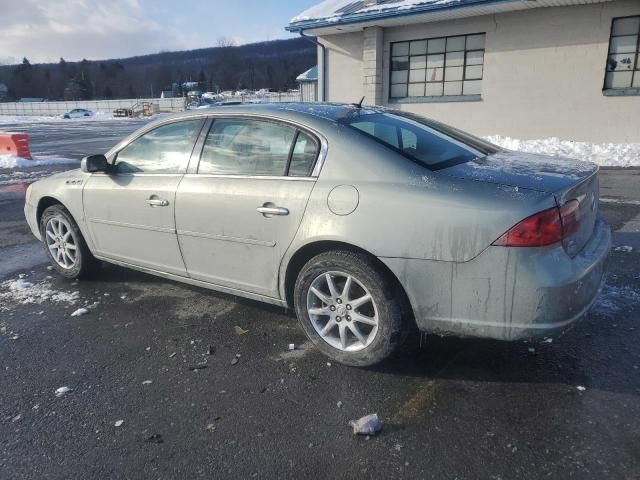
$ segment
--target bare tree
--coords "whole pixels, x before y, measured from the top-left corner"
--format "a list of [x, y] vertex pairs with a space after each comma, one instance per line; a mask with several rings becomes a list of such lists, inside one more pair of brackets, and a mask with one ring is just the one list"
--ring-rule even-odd
[[228, 37], [219, 37], [217, 41], [217, 47], [222, 47], [220, 48], [229, 47], [233, 47], [237, 46], [237, 42], [232, 38]]

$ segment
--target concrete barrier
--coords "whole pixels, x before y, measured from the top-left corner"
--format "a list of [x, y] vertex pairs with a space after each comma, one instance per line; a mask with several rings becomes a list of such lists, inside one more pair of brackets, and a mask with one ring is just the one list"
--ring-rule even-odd
[[31, 160], [33, 159], [30, 152], [29, 143], [29, 135], [21, 133], [13, 133], [9, 132], [5, 133], [0, 132], [0, 154], [4, 155], [11, 154], [26, 159]]

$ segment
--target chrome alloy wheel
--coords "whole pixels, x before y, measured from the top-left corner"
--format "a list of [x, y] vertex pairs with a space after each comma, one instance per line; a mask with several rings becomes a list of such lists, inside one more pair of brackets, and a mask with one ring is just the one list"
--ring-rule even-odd
[[52, 257], [58, 265], [65, 269], [71, 269], [77, 264], [77, 252], [78, 248], [77, 241], [67, 220], [60, 216], [56, 216], [48, 220], [45, 230], [45, 240]]
[[317, 333], [330, 345], [338, 350], [355, 352], [364, 349], [372, 343], [376, 336], [378, 329], [378, 312], [373, 297], [364, 285], [352, 275], [336, 271], [330, 271], [319, 276], [312, 282], [307, 295], [307, 310], [312, 324]]

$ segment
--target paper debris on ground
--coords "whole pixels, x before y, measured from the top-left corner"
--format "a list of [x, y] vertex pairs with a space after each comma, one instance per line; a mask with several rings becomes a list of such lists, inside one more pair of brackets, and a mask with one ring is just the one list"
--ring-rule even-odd
[[361, 418], [357, 420], [351, 420], [349, 424], [353, 429], [353, 433], [359, 435], [377, 435], [382, 429], [382, 422], [379, 418], [377, 414], [372, 414]]
[[61, 397], [73, 392], [73, 389], [69, 387], [65, 386], [58, 388], [55, 392], [56, 397]]
[[245, 330], [241, 327], [236, 325], [234, 328], [236, 333], [239, 335], [243, 335], [249, 332], [248, 330]]
[[80, 308], [76, 310], [71, 314], [71, 317], [77, 317], [85, 315], [89, 313], [89, 310], [86, 308]]

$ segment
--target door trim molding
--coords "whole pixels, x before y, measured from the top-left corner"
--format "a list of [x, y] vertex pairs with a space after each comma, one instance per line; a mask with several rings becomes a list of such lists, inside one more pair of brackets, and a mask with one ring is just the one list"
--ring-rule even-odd
[[178, 235], [192, 237], [210, 239], [254, 245], [269, 247], [276, 247], [276, 242], [272, 241], [265, 241], [253, 239], [233, 237], [221, 235], [203, 233], [197, 232], [178, 230]]
[[88, 222], [93, 223], [102, 224], [127, 228], [132, 228], [165, 233], [170, 233], [175, 234], [176, 230], [173, 228], [158, 227], [142, 225], [138, 224], [133, 224], [122, 222], [113, 221], [90, 218]]

